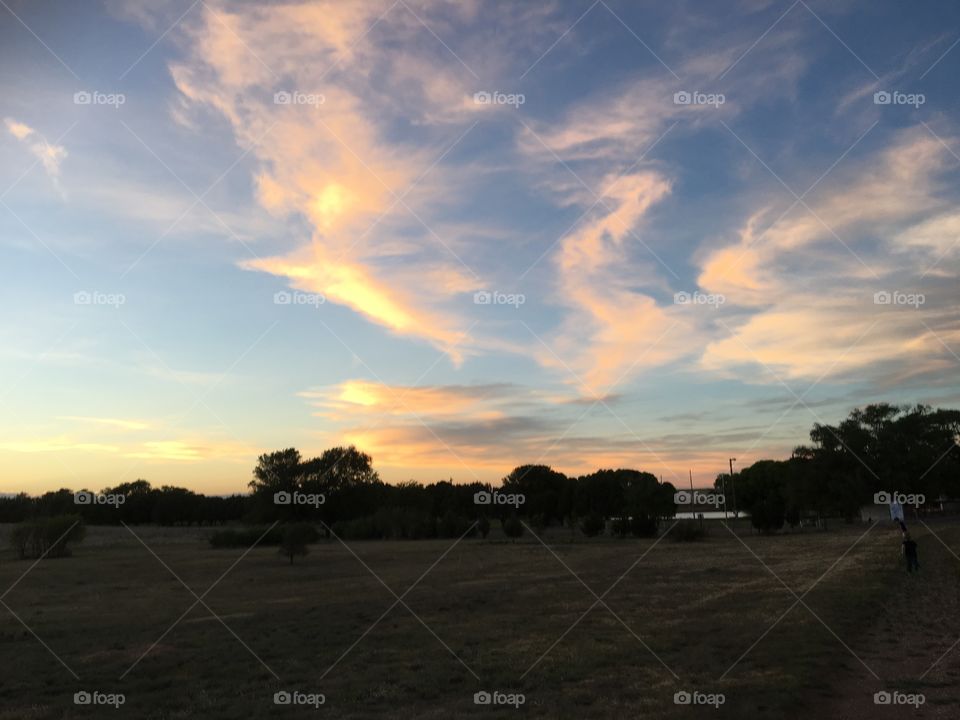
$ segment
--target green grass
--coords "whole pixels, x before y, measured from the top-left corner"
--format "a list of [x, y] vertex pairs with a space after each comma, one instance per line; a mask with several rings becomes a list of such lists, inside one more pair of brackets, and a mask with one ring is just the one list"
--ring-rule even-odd
[[[324, 716], [340, 718], [403, 717], [434, 718], [481, 717], [699, 717], [708, 710], [674, 705], [673, 694], [681, 688], [726, 694], [717, 717], [777, 718], [810, 715], [854, 691], [868, 698], [891, 682], [906, 684], [910, 677], [885, 677], [878, 683], [833, 632], [870, 666], [883, 662], [882, 629], [910, 604], [906, 592], [956, 593], [957, 563], [934, 539], [919, 534], [925, 573], [911, 587], [897, 560], [899, 537], [887, 527], [876, 527], [823, 578], [799, 604], [744, 655], [796, 600], [773, 573], [800, 596], [853, 544], [864, 527], [770, 537], [741, 536], [748, 547], [717, 525], [706, 542], [659, 542], [603, 600], [620, 619], [600, 604], [580, 620], [595, 599], [581, 581], [601, 595], [653, 544], [653, 540], [570, 540], [563, 530], [545, 536], [559, 560], [529, 534], [519, 541], [463, 539], [403, 599], [372, 630], [368, 629], [396, 600], [380, 580], [401, 595], [450, 547], [453, 541], [353, 542], [348, 544], [377, 577], [338, 541], [316, 543], [292, 568], [275, 548], [253, 549], [203, 599], [230, 629], [198, 604], [130, 671], [131, 667], [195, 601], [194, 596], [124, 528], [93, 528], [71, 558], [40, 562], [3, 600], [80, 677], [79, 681], [11, 614], [0, 605], [0, 720], [102, 717], [175, 718], [319, 717], [312, 709], [275, 707], [272, 694], [283, 689], [325, 694]], [[207, 531], [137, 528], [138, 535], [200, 596], [243, 554], [239, 549], [212, 550], [203, 539]], [[943, 638], [939, 652], [917, 647], [916, 666], [928, 665], [953, 642], [943, 623], [956, 627], [955, 612], [946, 618], [928, 618], [924, 632]], [[474, 706], [472, 694], [481, 689], [523, 693], [527, 700], [520, 710]], [[127, 702], [117, 711], [73, 705], [74, 691], [124, 692]], [[953, 684], [934, 672], [922, 686], [931, 706], [954, 697]], [[31, 565], [0, 553], [0, 588], [6, 589]], [[942, 526], [937, 534], [956, 548], [960, 531]]]

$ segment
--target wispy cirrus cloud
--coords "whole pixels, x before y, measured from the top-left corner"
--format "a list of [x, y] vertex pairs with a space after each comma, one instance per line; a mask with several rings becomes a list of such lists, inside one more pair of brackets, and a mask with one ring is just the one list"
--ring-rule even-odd
[[[921, 126], [899, 132], [882, 152], [842, 170], [811, 198], [786, 213], [778, 208], [765, 208], [750, 218], [735, 244], [703, 253], [699, 284], [710, 291], [723, 293], [730, 302], [749, 310], [707, 345], [702, 358], [703, 367], [716, 372], [764, 365], [788, 378], [814, 378], [866, 372], [901, 381], [911, 375], [946, 371], [952, 362], [947, 347], [960, 339], [954, 320], [946, 310], [955, 300], [948, 279], [957, 280], [959, 270], [952, 249], [956, 216], [948, 190], [951, 162], [941, 143]], [[905, 297], [916, 296], [914, 304], [883, 303], [882, 295], [900, 292]]]
[[58, 416], [57, 420], [66, 420], [89, 424], [100, 425], [119, 430], [132, 431], [146, 430], [150, 427], [149, 423], [140, 421], [115, 418], [66, 415], [68, 416]]
[[56, 188], [59, 190], [60, 167], [62, 162], [67, 156], [67, 151], [64, 146], [51, 143], [44, 138], [38, 131], [26, 124], [8, 117], [4, 119], [5, 126], [11, 135], [26, 146], [29, 151], [42, 165]]
[[[459, 362], [482, 338], [463, 335], [469, 323], [451, 308], [450, 299], [473, 291], [483, 284], [463, 238], [436, 231], [438, 208], [456, 199], [443, 158], [469, 133], [478, 107], [471, 101], [479, 80], [471, 65], [491, 70], [504, 62], [490, 47], [509, 48], [509, 42], [491, 33], [483, 52], [463, 50], [472, 63], [461, 62], [434, 34], [479, 18], [474, 3], [431, 3], [430, 27], [408, 7], [386, 3], [287, 3], [269, 6], [210, 3], [189, 23], [190, 53], [170, 69], [182, 98], [176, 116], [189, 125], [206, 108], [226, 117], [239, 141], [260, 163], [255, 180], [258, 201], [280, 219], [295, 215], [309, 220], [311, 232], [294, 251], [245, 262], [244, 267], [284, 277], [293, 287], [319, 293], [399, 335], [426, 340]], [[290, 103], [278, 106], [275, 93], [289, 93]], [[507, 14], [532, 15], [529, 11], [507, 10]]]

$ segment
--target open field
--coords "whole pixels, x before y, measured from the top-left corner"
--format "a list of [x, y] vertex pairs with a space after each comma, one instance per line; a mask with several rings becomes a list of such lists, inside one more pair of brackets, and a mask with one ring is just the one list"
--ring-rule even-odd
[[[320, 542], [292, 567], [271, 548], [212, 551], [203, 540], [208, 530], [133, 528], [150, 549], [123, 528], [92, 528], [71, 558], [39, 562], [3, 599], [9, 610], [0, 607], [0, 720], [110, 717], [169, 718], [332, 717], [338, 718], [611, 717], [954, 717], [960, 701], [960, 647], [948, 654], [919, 681], [960, 635], [960, 562], [941, 542], [960, 549], [960, 526], [945, 523], [917, 529], [923, 575], [908, 578], [899, 563], [899, 533], [886, 526], [837, 526], [829, 531], [762, 537], [743, 531], [739, 539], [717, 523], [706, 542], [577, 540], [558, 530], [544, 536], [549, 548], [528, 534], [513, 544], [499, 539], [409, 542]], [[924, 693], [927, 702], [919, 709], [875, 707], [872, 693], [884, 689]], [[83, 690], [125, 694], [120, 709], [75, 706], [72, 694]], [[272, 695], [281, 690], [324, 694], [321, 708], [275, 706]], [[5, 548], [0, 559], [0, 585], [5, 591], [30, 567]], [[725, 694], [720, 708], [675, 705], [674, 693], [683, 690]], [[475, 691], [523, 693], [521, 708], [474, 705]], [[175, 574], [210, 607], [197, 603]]]

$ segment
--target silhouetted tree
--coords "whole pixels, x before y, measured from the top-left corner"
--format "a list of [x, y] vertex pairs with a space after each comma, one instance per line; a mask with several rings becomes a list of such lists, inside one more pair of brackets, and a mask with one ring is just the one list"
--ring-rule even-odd
[[288, 557], [292, 566], [295, 556], [306, 556], [308, 553], [308, 543], [315, 539], [316, 533], [311, 525], [304, 523], [296, 523], [285, 526], [280, 546], [280, 553]]
[[543, 527], [562, 520], [563, 512], [561, 502], [567, 481], [564, 475], [545, 465], [525, 465], [517, 467], [502, 480], [502, 492], [510, 494], [522, 494], [526, 500], [518, 511], [528, 518], [538, 518], [537, 523]]
[[516, 517], [511, 515], [502, 521], [502, 528], [505, 535], [510, 538], [517, 538], [522, 536], [524, 532], [524, 527], [521, 521]]

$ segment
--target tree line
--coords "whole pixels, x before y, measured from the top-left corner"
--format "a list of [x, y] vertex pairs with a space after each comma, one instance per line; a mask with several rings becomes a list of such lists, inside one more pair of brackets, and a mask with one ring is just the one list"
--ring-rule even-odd
[[[75, 514], [86, 524], [143, 524], [213, 526], [243, 523], [250, 525], [307, 522], [346, 538], [409, 539], [458, 536], [468, 531], [485, 535], [491, 520], [499, 521], [508, 535], [522, 533], [525, 525], [537, 529], [559, 525], [594, 536], [609, 529], [615, 535], [656, 536], [664, 519], [676, 515], [675, 486], [647, 472], [631, 469], [605, 469], [573, 478], [545, 465], [521, 465], [510, 472], [497, 487], [484, 483], [455, 484], [452, 480], [427, 484], [411, 481], [389, 485], [381, 480], [369, 455], [352, 446], [331, 448], [310, 459], [292, 447], [259, 456], [247, 495], [208, 496], [174, 486], [153, 487], [143, 479], [94, 492], [86, 490], [83, 503], [72, 490], [62, 489], [34, 497], [24, 494], [0, 499], [0, 522], [18, 522]], [[748, 513], [757, 529], [767, 532], [814, 517], [818, 522], [831, 517], [853, 520], [878, 491], [922, 494], [927, 505], [941, 497], [960, 498], [960, 411], [917, 406], [906, 408], [883, 403], [855, 410], [837, 426], [815, 424], [810, 432], [811, 445], [797, 447], [787, 460], [762, 460], [732, 475], [720, 474], [714, 490], [727, 496], [727, 509], [733, 509], [731, 495], [736, 495], [737, 510]]]
[[887, 509], [877, 502], [896, 493], [918, 502], [909, 503], [908, 512], [923, 512], [943, 499], [960, 500], [960, 410], [936, 409], [920, 404], [910, 407], [881, 403], [854, 410], [838, 425], [815, 423], [809, 434], [811, 444], [798, 446], [787, 460], [761, 460], [735, 474], [732, 479], [725, 473], [716, 478], [715, 489], [734, 488], [739, 508], [749, 512], [756, 528], [771, 531], [810, 517], [819, 522], [830, 517], [852, 520], [858, 517], [865, 506], [875, 505], [874, 520], [886, 516]]

